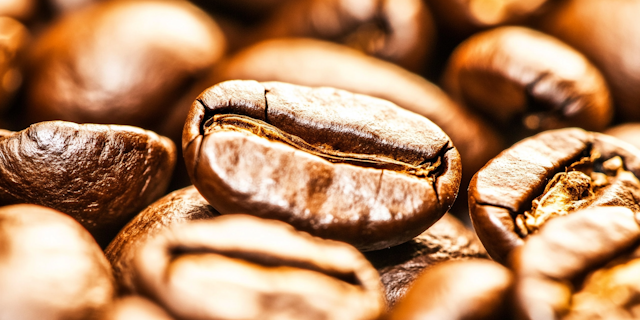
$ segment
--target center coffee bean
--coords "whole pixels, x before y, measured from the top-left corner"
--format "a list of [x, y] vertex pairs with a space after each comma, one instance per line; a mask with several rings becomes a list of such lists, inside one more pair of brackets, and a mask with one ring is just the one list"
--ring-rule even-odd
[[195, 186], [217, 211], [223, 214], [245, 212], [253, 215], [285, 221], [300, 229], [320, 237], [345, 241], [362, 250], [375, 250], [403, 243], [418, 235], [436, 221], [449, 209], [457, 195], [460, 179], [460, 157], [447, 135], [428, 119], [405, 110], [387, 101], [331, 88], [311, 88], [281, 83], [260, 83], [253, 81], [229, 81], [217, 85], [202, 93], [193, 104], [183, 135], [183, 148], [189, 173]]
[[582, 208], [606, 206], [622, 206], [640, 213], [640, 180], [640, 153], [636, 148], [610, 136], [576, 129], [562, 129], [542, 133], [519, 142], [493, 159], [475, 175], [470, 184], [469, 193], [470, 214], [479, 237], [492, 257], [504, 263], [512, 249], [521, 245], [525, 239], [552, 218], [569, 214]]

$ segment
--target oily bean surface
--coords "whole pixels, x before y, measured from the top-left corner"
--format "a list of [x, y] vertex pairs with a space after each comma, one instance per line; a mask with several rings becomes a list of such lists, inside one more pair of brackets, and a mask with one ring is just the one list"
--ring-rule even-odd
[[221, 213], [247, 212], [254, 215], [282, 220], [317, 236], [346, 241], [363, 250], [375, 250], [408, 241], [439, 219], [452, 204], [460, 181], [460, 162], [458, 153], [446, 135], [430, 121], [385, 101], [330, 88], [311, 88], [280, 83], [259, 83], [251, 81], [228, 81], [208, 89], [194, 102], [183, 136], [183, 148], [188, 169], [194, 184], [207, 200]]

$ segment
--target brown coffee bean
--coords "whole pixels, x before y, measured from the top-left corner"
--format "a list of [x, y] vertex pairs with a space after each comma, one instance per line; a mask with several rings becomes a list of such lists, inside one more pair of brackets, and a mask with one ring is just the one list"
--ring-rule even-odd
[[434, 16], [445, 33], [450, 37], [452, 36], [458, 38], [465, 37], [477, 31], [507, 24], [516, 24], [525, 21], [530, 17], [539, 14], [543, 9], [548, 0], [451, 0], [447, 1], [439, 0], [427, 0], [427, 2], [434, 13]]
[[176, 224], [182, 223], [193, 220], [208, 219], [220, 215], [200, 194], [195, 187], [191, 186], [173, 192], [151, 204], [130, 221], [118, 234], [105, 250], [105, 254], [113, 267], [115, 277], [119, 287], [119, 291], [123, 294], [132, 293], [134, 289], [132, 261], [138, 247], [151, 237]]
[[140, 296], [126, 296], [115, 301], [113, 305], [105, 316], [100, 320], [172, 320], [175, 318], [172, 317], [164, 310], [159, 306], [147, 299]]
[[634, 214], [630, 209], [619, 207], [600, 207], [587, 209], [551, 221], [514, 253], [512, 261], [517, 276], [516, 299], [520, 319], [633, 319], [638, 317], [639, 288], [637, 279], [639, 258], [638, 250], [629, 252], [638, 246], [640, 238], [640, 228], [634, 218]]
[[487, 260], [466, 260], [462, 261], [449, 261], [440, 263], [422, 273], [415, 283], [386, 319], [391, 320], [437, 319], [444, 320], [479, 320], [508, 319], [509, 311], [509, 291], [513, 284], [513, 276], [509, 270], [497, 263]]
[[603, 73], [611, 89], [613, 99], [617, 108], [616, 111], [624, 121], [633, 121], [640, 120], [640, 91], [636, 89], [640, 84], [640, 65], [635, 62], [640, 50], [640, 43], [635, 40], [640, 34], [640, 26], [634, 13], [640, 11], [640, 2], [636, 1], [616, 0], [589, 0], [581, 1], [570, 0], [558, 2], [558, 6], [550, 14], [545, 16], [539, 25], [542, 30], [559, 38], [586, 55]]
[[225, 41], [217, 25], [203, 12], [186, 1], [108, 1], [68, 14], [49, 27], [36, 42], [29, 60], [30, 76], [27, 85], [27, 120], [31, 123], [39, 121], [57, 119], [79, 122], [128, 124], [156, 130], [158, 125], [189, 86], [201, 73], [209, 69], [224, 52]]
[[384, 307], [382, 294], [377, 272], [356, 249], [343, 243], [319, 239], [297, 231], [287, 224], [273, 220], [267, 220], [245, 215], [231, 215], [209, 220], [190, 222], [166, 231], [143, 245], [134, 258], [139, 290], [157, 301], [178, 318], [225, 319], [377, 319]]
[[[468, 181], [485, 163], [504, 149], [503, 141], [490, 125], [453, 101], [437, 87], [423, 78], [392, 64], [363, 54], [347, 47], [318, 40], [302, 39], [276, 39], [261, 42], [243, 50], [228, 59], [213, 71], [209, 79], [199, 87], [200, 91], [188, 96], [192, 96], [212, 85], [222, 81], [238, 79], [251, 79], [259, 81], [279, 81], [312, 87], [327, 86], [367, 95], [391, 101], [401, 107], [426, 117], [440, 127], [451, 139], [461, 155], [463, 172], [463, 180]], [[186, 110], [183, 116], [173, 117], [177, 119], [186, 117]], [[191, 100], [183, 104], [191, 106]], [[173, 125], [182, 127], [182, 123]]]
[[549, 220], [562, 215], [570, 214], [578, 209], [597, 206], [624, 206], [640, 213], [640, 180], [640, 151], [610, 136], [572, 128], [545, 132], [519, 142], [493, 159], [475, 175], [470, 184], [469, 193], [470, 214], [477, 233], [488, 252], [495, 259], [504, 263], [512, 250], [523, 244], [523, 239], [535, 232]]
[[273, 38], [296, 37], [316, 38], [344, 44], [376, 57], [392, 62], [417, 73], [423, 69], [434, 44], [435, 30], [430, 12], [422, 0], [368, 0], [355, 2], [346, 0], [303, 0], [291, 2], [277, 11], [263, 24], [256, 28], [256, 41]]
[[486, 251], [475, 234], [464, 226], [460, 221], [450, 214], [445, 214], [441, 219], [428, 229], [418, 236], [403, 244], [389, 248], [365, 253], [366, 257], [380, 273], [381, 280], [385, 289], [388, 308], [393, 308], [397, 301], [401, 300], [405, 293], [413, 284], [416, 278], [425, 270], [442, 261], [476, 258], [488, 258]]
[[175, 147], [171, 141], [152, 132], [129, 126], [78, 124], [60, 121], [52, 121], [35, 124], [20, 132], [0, 132], [0, 205], [19, 203], [31, 203], [53, 208], [71, 216], [88, 229], [101, 245], [106, 246], [123, 224], [143, 208], [161, 196], [166, 190], [175, 161]]
[[299, 229], [320, 237], [345, 241], [364, 251], [384, 248], [408, 241], [437, 221], [453, 204], [460, 181], [460, 157], [446, 134], [426, 118], [402, 109], [387, 101], [331, 88], [312, 88], [274, 82], [260, 83], [253, 81], [229, 81], [217, 85], [202, 93], [193, 104], [183, 135], [183, 149], [190, 177], [203, 196], [222, 214], [242, 212], [287, 222]]
[[463, 104], [480, 112], [498, 124], [515, 141], [537, 132], [565, 127], [576, 126], [595, 131], [603, 130], [612, 119], [613, 109], [608, 88], [600, 72], [581, 54], [555, 38], [527, 28], [519, 27], [501, 27], [472, 36], [460, 45], [451, 56], [444, 77], [444, 87], [452, 96]]
[[15, 205], [0, 208], [0, 269], [0, 315], [0, 319], [43, 320], [50, 319], [54, 320], [97, 319], [109, 306], [113, 297], [114, 291], [111, 269], [100, 248], [85, 229], [74, 220], [55, 210], [34, 205]]

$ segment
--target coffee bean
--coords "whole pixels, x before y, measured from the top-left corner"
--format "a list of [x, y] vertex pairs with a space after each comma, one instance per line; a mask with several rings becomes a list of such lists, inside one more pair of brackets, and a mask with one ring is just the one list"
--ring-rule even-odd
[[174, 225], [189, 221], [213, 218], [220, 215], [200, 194], [195, 187], [191, 186], [173, 192], [158, 200], [143, 210], [122, 229], [105, 250], [105, 254], [113, 267], [115, 277], [121, 294], [133, 293], [134, 289], [132, 261], [138, 247], [151, 237]]
[[640, 229], [631, 210], [621, 207], [599, 207], [581, 210], [570, 215], [557, 218], [547, 224], [521, 247], [514, 252], [512, 263], [516, 272], [517, 282], [515, 299], [521, 319], [554, 319], [561, 315], [563, 319], [631, 319], [639, 316], [634, 309], [638, 300], [638, 282], [634, 278], [637, 273], [639, 258], [637, 248], [640, 237]]
[[138, 290], [153, 298], [178, 318], [228, 319], [378, 319], [384, 307], [380, 283], [376, 271], [356, 249], [343, 243], [319, 239], [297, 231], [285, 223], [243, 215], [231, 215], [208, 220], [190, 222], [167, 230], [143, 245], [134, 257], [135, 273], [138, 277]]
[[276, 11], [267, 21], [256, 28], [256, 41], [274, 38], [294, 37], [317, 38], [344, 44], [366, 53], [397, 64], [412, 71], [418, 72], [422, 70], [434, 45], [435, 33], [432, 17], [426, 5], [421, 0], [369, 0], [354, 2], [342, 0], [304, 0], [292, 2]]
[[286, 221], [299, 229], [320, 237], [345, 241], [362, 250], [374, 250], [403, 243], [418, 235], [441, 217], [450, 207], [455, 199], [460, 181], [460, 161], [458, 153], [447, 136], [435, 125], [425, 118], [402, 109], [387, 101], [330, 88], [315, 89], [282, 83], [260, 83], [253, 81], [228, 81], [213, 87], [202, 93], [193, 105], [183, 134], [183, 148], [188, 170], [194, 184], [206, 199], [222, 214], [244, 212], [254, 215]]
[[85, 229], [71, 218], [55, 210], [34, 205], [14, 205], [0, 208], [0, 268], [0, 306], [0, 318], [5, 319], [43, 320], [52, 319], [96, 319], [109, 308], [114, 292], [113, 280], [110, 267], [100, 248]]
[[217, 25], [204, 12], [184, 1], [108, 1], [73, 12], [56, 21], [42, 34], [34, 45], [28, 62], [30, 69], [27, 85], [27, 119], [30, 123], [46, 120], [63, 120], [82, 122], [135, 125], [150, 129], [159, 130], [165, 115], [171, 111], [175, 103], [194, 80], [216, 62], [224, 52], [225, 41]]
[[511, 0], [507, 1], [499, 0], [453, 0], [449, 1], [431, 0], [426, 0], [432, 10], [442, 34], [448, 37], [463, 38], [483, 29], [487, 29], [506, 24], [510, 25], [523, 23], [531, 17], [540, 14], [545, 8], [545, 4], [551, 1], [543, 0]]
[[528, 235], [535, 232], [549, 220], [561, 215], [570, 214], [578, 209], [596, 206], [624, 206], [640, 213], [640, 190], [640, 151], [610, 136], [572, 128], [548, 131], [524, 140], [504, 151], [485, 166], [472, 179], [469, 190], [469, 201], [470, 213], [476, 232], [490, 255], [495, 259], [504, 263], [512, 250], [521, 245]]
[[175, 147], [171, 141], [152, 132], [133, 127], [112, 125], [78, 124], [61, 121], [36, 123], [21, 132], [0, 131], [0, 204], [31, 203], [53, 208], [71, 216], [88, 229], [101, 245], [106, 246], [122, 226], [134, 215], [165, 192], [175, 161]]
[[531, 134], [546, 130], [575, 126], [594, 131], [604, 130], [613, 116], [613, 109], [608, 88], [600, 72], [581, 54], [567, 45], [552, 37], [531, 29], [520, 27], [502, 27], [474, 35], [463, 42], [454, 52], [450, 58], [444, 77], [444, 88], [457, 100], [491, 119], [507, 133], [516, 141]]
[[471, 319], [475, 320], [508, 319], [509, 311], [509, 295], [513, 282], [513, 276], [508, 269], [495, 262], [487, 260], [465, 260], [461, 261], [449, 261], [440, 263], [422, 273], [413, 286], [386, 319], [392, 320], [437, 319], [446, 320]]

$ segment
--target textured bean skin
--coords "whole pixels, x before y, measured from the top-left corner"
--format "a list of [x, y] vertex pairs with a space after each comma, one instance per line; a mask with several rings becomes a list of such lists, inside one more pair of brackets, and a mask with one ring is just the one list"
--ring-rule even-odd
[[175, 147], [171, 141], [152, 132], [128, 126], [80, 124], [60, 121], [36, 123], [21, 132], [4, 132], [0, 137], [0, 194], [0, 204], [31, 203], [53, 208], [68, 214], [77, 220], [94, 235], [99, 242], [105, 247], [122, 225], [134, 215], [165, 192], [176, 160]]
[[[460, 181], [460, 157], [447, 136], [436, 126], [426, 119], [402, 109], [386, 101], [330, 88], [313, 89], [281, 83], [259, 83], [251, 81], [228, 81], [208, 89], [193, 104], [183, 135], [183, 148], [188, 170], [194, 184], [206, 199], [222, 214], [241, 212], [282, 220], [317, 236], [345, 241], [362, 250], [374, 250], [405, 242], [419, 234], [440, 218], [453, 203]], [[237, 114], [293, 135], [285, 139], [306, 141], [306, 147], [298, 147], [264, 138], [266, 126], [252, 129], [254, 133], [240, 130], [234, 125], [216, 130], [216, 114]], [[279, 134], [269, 133], [273, 137]]]
[[[640, 154], [637, 149], [615, 138], [605, 135], [574, 128], [547, 131], [524, 140], [507, 149], [492, 160], [475, 175], [470, 184], [469, 193], [470, 214], [476, 231], [488, 252], [496, 260], [506, 264], [510, 251], [524, 243], [522, 236], [516, 232], [516, 216], [530, 209], [534, 199], [543, 193], [547, 184], [557, 173], [565, 171], [568, 166], [594, 151], [604, 160], [617, 156], [621, 157], [625, 169], [637, 177], [640, 176]], [[632, 189], [623, 189], [602, 199], [608, 205], [632, 205], [638, 203], [640, 195]]]

